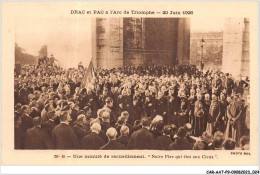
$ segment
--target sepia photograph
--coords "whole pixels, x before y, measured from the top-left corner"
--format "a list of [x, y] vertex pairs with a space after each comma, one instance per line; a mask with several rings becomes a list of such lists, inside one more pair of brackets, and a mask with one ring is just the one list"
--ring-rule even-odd
[[[250, 18], [225, 18], [210, 22], [213, 19], [167, 18], [94, 18], [81, 21], [73, 21], [66, 19], [57, 22], [62, 24], [56, 28], [50, 25], [46, 26], [42, 22], [35, 23], [34, 28], [42, 29], [32, 32], [29, 28], [33, 22], [28, 19], [17, 22], [16, 30], [14, 84], [14, 109], [15, 149], [99, 149], [112, 150], [131, 149], [168, 150], [232, 150], [237, 149], [250, 150], [250, 112], [249, 107], [250, 69], [249, 36]], [[89, 23], [88, 29], [78, 27], [83, 24]], [[208, 25], [202, 25], [207, 19]], [[71, 22], [75, 22], [75, 26], [70, 26]]]
[[[140, 9], [137, 4], [127, 7], [127, 3], [112, 10], [113, 4], [108, 2], [101, 8], [99, 3], [69, 3], [57, 3], [61, 7], [53, 14], [48, 13], [55, 7], [51, 3], [25, 3], [18, 7], [17, 3], [6, 4], [6, 10], [11, 8], [18, 11], [6, 27], [4, 39], [9, 40], [2, 50], [10, 52], [9, 61], [1, 65], [9, 72], [4, 79], [7, 83], [2, 93], [5, 97], [8, 112], [3, 117], [3, 155], [10, 165], [15, 158], [21, 164], [42, 164], [45, 160], [47, 165], [65, 165], [72, 164], [83, 165], [114, 164], [157, 165], [156, 161], [161, 161], [165, 165], [186, 164], [190, 161], [212, 165], [221, 164], [227, 165], [223, 159], [232, 164], [243, 165], [243, 159], [251, 159], [255, 164], [258, 150], [258, 115], [257, 108], [251, 108], [258, 106], [257, 76], [252, 71], [257, 67], [257, 42], [251, 38], [257, 38], [255, 16], [242, 11], [239, 16], [228, 13], [224, 15], [205, 15], [200, 7], [188, 8], [169, 9], [165, 6], [145, 8], [145, 3], [140, 3]], [[23, 12], [21, 7], [27, 7], [28, 12]], [[28, 11], [39, 8], [39, 13]], [[253, 94], [250, 98], [250, 88], [253, 88]], [[211, 3], [206, 10], [212, 9]], [[21, 157], [29, 154], [28, 159]], [[223, 5], [217, 5], [219, 11]], [[41, 161], [34, 161], [42, 157]], [[10, 40], [6, 37], [12, 35]], [[203, 15], [197, 15], [200, 11]]]

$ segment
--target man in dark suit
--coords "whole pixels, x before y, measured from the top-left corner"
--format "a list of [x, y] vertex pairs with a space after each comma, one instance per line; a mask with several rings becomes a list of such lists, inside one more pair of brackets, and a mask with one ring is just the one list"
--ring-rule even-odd
[[51, 139], [48, 134], [46, 130], [41, 127], [41, 118], [39, 117], [35, 117], [33, 120], [34, 127], [27, 130], [26, 137], [24, 145], [25, 149], [52, 149], [52, 146]]
[[27, 105], [23, 105], [21, 109], [22, 109], [23, 113], [21, 117], [22, 121], [21, 126], [21, 128], [25, 131], [28, 129], [33, 127], [33, 121], [32, 117], [29, 116], [29, 115], [31, 111], [29, 106]]
[[30, 103], [31, 111], [30, 116], [33, 118], [39, 116], [41, 116], [41, 113], [39, 109], [38, 108], [38, 104], [36, 100], [34, 100]]
[[93, 123], [91, 127], [91, 133], [83, 138], [82, 141], [81, 148], [84, 149], [90, 150], [94, 150], [101, 149], [99, 148], [105, 144], [105, 142], [98, 134], [100, 133], [101, 129], [101, 125], [98, 123]]
[[127, 147], [129, 140], [129, 128], [126, 126], [122, 126], [120, 130], [121, 135], [117, 138], [117, 141], [122, 144], [123, 144]]
[[140, 150], [145, 149], [154, 149], [154, 138], [153, 134], [149, 131], [149, 129], [151, 122], [149, 118], [145, 117], [143, 117], [141, 121], [142, 128], [140, 130], [136, 131], [131, 135], [128, 146], [129, 149], [136, 149]]
[[196, 140], [191, 137], [190, 135], [192, 131], [192, 127], [190, 123], [186, 123], [184, 126], [185, 129], [187, 133], [186, 138], [187, 139], [189, 143], [194, 144], [195, 144]]
[[26, 132], [20, 127], [22, 122], [21, 118], [19, 114], [20, 113], [15, 112], [15, 128], [14, 133], [15, 131], [14, 136], [15, 140], [14, 141], [14, 148], [17, 149], [23, 149], [24, 147], [23, 148], [24, 141], [26, 134]]
[[52, 137], [52, 133], [54, 128], [56, 125], [54, 121], [55, 117], [56, 119], [55, 112], [56, 111], [51, 111], [53, 112], [49, 113], [48, 118], [49, 118], [46, 122], [42, 123], [42, 127], [47, 131], [50, 137]]
[[193, 146], [193, 144], [189, 143], [187, 139], [186, 138], [187, 133], [184, 127], [180, 127], [178, 130], [177, 135], [177, 137], [173, 143], [169, 145], [169, 150], [191, 150]]
[[173, 130], [171, 126], [170, 125], [166, 125], [165, 127], [164, 125], [163, 134], [163, 135], [157, 137], [156, 140], [156, 149], [161, 150], [168, 150], [169, 146], [173, 141], [171, 140], [171, 136], [170, 136]]
[[106, 133], [107, 136], [109, 141], [107, 141], [109, 142], [100, 148], [102, 150], [125, 150], [126, 148], [125, 146], [117, 141], [116, 140], [117, 132], [115, 128], [112, 127], [108, 129]]
[[61, 115], [60, 119], [61, 123], [53, 129], [52, 137], [53, 139], [54, 147], [57, 149], [77, 149], [78, 147], [78, 142], [77, 137], [73, 130], [69, 125], [69, 114], [66, 112], [65, 112]]
[[73, 129], [77, 137], [79, 144], [80, 146], [83, 138], [86, 134], [86, 129], [83, 124], [86, 123], [86, 119], [84, 114], [82, 114], [78, 116], [77, 119], [77, 124], [73, 126]]

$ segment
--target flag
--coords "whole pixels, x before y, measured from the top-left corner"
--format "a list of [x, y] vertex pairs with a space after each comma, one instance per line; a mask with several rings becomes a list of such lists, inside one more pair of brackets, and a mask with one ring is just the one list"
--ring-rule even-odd
[[94, 69], [93, 61], [92, 58], [88, 67], [85, 71], [85, 74], [83, 78], [82, 83], [83, 87], [88, 86], [91, 82], [92, 78], [95, 78]]

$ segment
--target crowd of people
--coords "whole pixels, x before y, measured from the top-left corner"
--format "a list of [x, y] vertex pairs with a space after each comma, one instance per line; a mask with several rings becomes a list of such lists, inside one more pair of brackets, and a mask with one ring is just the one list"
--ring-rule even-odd
[[91, 81], [85, 82], [86, 71], [82, 65], [77, 68], [63, 69], [47, 59], [40, 59], [38, 65], [28, 65], [15, 72], [14, 83], [14, 111], [15, 133], [15, 149], [88, 149], [95, 150], [99, 149], [116, 150], [124, 149], [185, 150], [249, 149], [250, 137], [249, 115], [250, 109], [249, 92], [250, 82], [249, 77], [242, 78], [240, 74], [236, 79], [230, 74], [215, 70], [205, 70], [202, 63], [198, 66], [193, 65], [165, 66], [126, 66], [109, 70], [97, 68]]

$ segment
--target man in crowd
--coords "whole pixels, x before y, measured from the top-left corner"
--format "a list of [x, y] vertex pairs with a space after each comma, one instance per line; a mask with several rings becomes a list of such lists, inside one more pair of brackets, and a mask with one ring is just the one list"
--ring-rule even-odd
[[78, 141], [77, 136], [69, 125], [69, 116], [68, 112], [65, 112], [61, 115], [60, 120], [60, 124], [53, 129], [52, 138], [53, 138], [54, 148], [57, 149], [78, 149]]
[[101, 129], [101, 127], [99, 123], [93, 123], [91, 127], [90, 126], [91, 132], [91, 133], [83, 138], [81, 146], [82, 149], [92, 150], [96, 150], [101, 148], [105, 143], [105, 142], [98, 134], [100, 133]]
[[[17, 148], [23, 148], [24, 139], [21, 129], [25, 133], [29, 129], [34, 127], [32, 119], [38, 116], [42, 119], [41, 127], [53, 138], [54, 149], [98, 149], [102, 146], [85, 146], [82, 142], [86, 136], [92, 136], [86, 140], [99, 140], [93, 135], [97, 134], [105, 143], [112, 137], [113, 130], [109, 130], [108, 135], [111, 137], [105, 136], [108, 129], [112, 127], [117, 130], [116, 140], [128, 146], [128, 149], [168, 149], [168, 137], [178, 145], [182, 139], [194, 144], [193, 137], [199, 139], [207, 129], [209, 136], [219, 131], [234, 139], [239, 147], [239, 139], [244, 135], [249, 133], [249, 129], [245, 130], [244, 126], [249, 126], [248, 107], [242, 98], [243, 88], [249, 88], [249, 80], [243, 80], [240, 75], [237, 80], [230, 74], [225, 74], [218, 70], [210, 70], [204, 71], [202, 67], [198, 68], [194, 65], [164, 66], [126, 66], [122, 68], [108, 70], [99, 68], [94, 71], [95, 77], [89, 83], [85, 82], [86, 71], [84, 67], [79, 69], [74, 68], [64, 69], [54, 64], [41, 60], [37, 66], [31, 65], [22, 68], [19, 75], [15, 75], [15, 111], [17, 112], [15, 134]], [[174, 137], [176, 130], [183, 127], [187, 133], [185, 139], [180, 131], [179, 136]], [[160, 120], [153, 123], [149, 122], [158, 115], [162, 116]], [[168, 131], [164, 126], [175, 126], [174, 131]], [[127, 117], [123, 116], [119, 117], [122, 112], [127, 113]], [[213, 138], [207, 140], [212, 147]], [[102, 125], [99, 131], [95, 123]], [[154, 144], [159, 140], [160, 146]], [[207, 149], [208, 145], [203, 147]]]
[[124, 145], [120, 143], [116, 140], [117, 132], [115, 128], [112, 127], [108, 129], [106, 133], [106, 134], [108, 138], [108, 143], [107, 143], [103, 146], [99, 149], [104, 150], [122, 150], [126, 149], [125, 145]]
[[26, 135], [24, 146], [25, 149], [52, 149], [53, 147], [50, 136], [48, 134], [46, 130], [41, 127], [41, 122], [42, 122], [40, 117], [35, 117], [33, 120], [34, 127], [27, 130]]
[[135, 149], [139, 150], [144, 149], [154, 149], [154, 138], [153, 134], [149, 131], [151, 122], [149, 118], [145, 117], [144, 116], [141, 120], [142, 129], [136, 131], [131, 135], [128, 146], [129, 149]]

